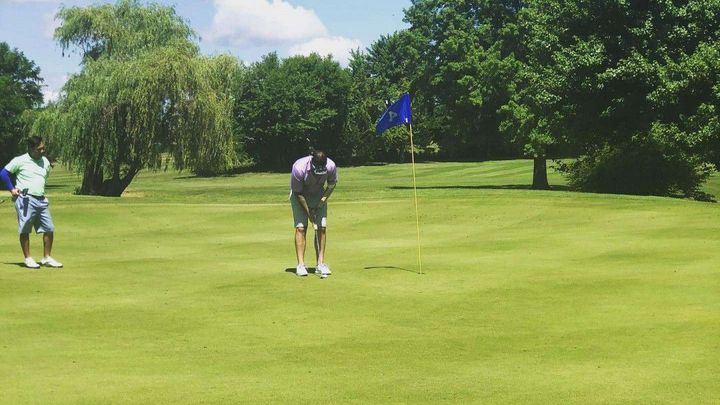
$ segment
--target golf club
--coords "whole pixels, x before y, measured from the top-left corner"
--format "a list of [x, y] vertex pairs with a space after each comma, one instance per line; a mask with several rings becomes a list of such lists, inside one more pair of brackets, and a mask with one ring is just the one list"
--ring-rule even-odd
[[317, 263], [317, 261], [320, 257], [320, 235], [318, 234], [317, 217], [317, 213], [315, 216], [315, 221], [313, 221], [313, 229], [315, 232], [314, 238], [315, 246], [315, 260]]
[[[319, 227], [317, 223], [317, 214], [316, 212], [315, 217], [313, 222], [314, 236], [314, 244], [316, 255], [316, 263], [318, 262], [319, 258], [320, 243], [319, 234], [318, 229], [319, 231]], [[326, 275], [320, 275], [321, 278], [325, 278], [328, 276]], [[316, 272], [319, 272], [319, 264], [316, 268]]]

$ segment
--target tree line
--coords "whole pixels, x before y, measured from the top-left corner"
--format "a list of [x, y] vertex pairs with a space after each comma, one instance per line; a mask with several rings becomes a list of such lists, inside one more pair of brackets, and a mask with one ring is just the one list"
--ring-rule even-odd
[[[59, 158], [82, 174], [81, 193], [119, 196], [140, 170], [171, 165], [206, 177], [250, 167], [260, 170], [284, 170], [311, 145], [321, 147], [342, 165], [379, 161], [402, 162], [410, 156], [406, 129], [398, 126], [377, 137], [373, 126], [389, 101], [407, 91], [412, 93], [416, 155], [423, 160], [478, 160], [526, 157], [534, 159], [533, 188], [547, 188], [547, 160], [554, 160], [574, 190], [706, 198], [700, 187], [720, 161], [720, 129], [716, 111], [720, 106], [720, 0], [653, 1], [635, 0], [416, 0], [404, 12], [408, 28], [380, 37], [365, 50], [355, 50], [345, 69], [329, 56], [312, 55], [281, 58], [274, 52], [247, 66], [230, 55], [201, 56], [196, 35], [172, 7], [121, 0], [113, 5], [61, 8], [55, 37], [64, 51], [82, 54], [82, 71], [69, 79], [56, 102], [38, 110], [37, 95], [15, 109], [34, 108], [23, 121], [28, 132], [50, 136]], [[0, 121], [0, 142], [7, 142], [5, 124]]]

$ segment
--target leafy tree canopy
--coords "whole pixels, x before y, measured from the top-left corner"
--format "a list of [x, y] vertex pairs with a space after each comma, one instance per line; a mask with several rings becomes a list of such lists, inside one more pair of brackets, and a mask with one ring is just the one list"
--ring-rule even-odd
[[415, 0], [405, 14], [405, 20], [412, 25], [408, 31], [414, 36], [420, 61], [413, 79], [413, 89], [422, 95], [417, 104], [433, 123], [429, 130], [433, 132], [440, 145], [442, 154], [456, 158], [487, 158], [507, 155], [512, 152], [499, 130], [498, 110], [511, 96], [519, 67], [517, 60], [519, 47], [516, 21], [522, 2], [515, 0]]
[[165, 151], [172, 155], [171, 164], [180, 169], [187, 168], [200, 175], [214, 174], [227, 170], [236, 160], [233, 141], [232, 100], [226, 82], [235, 76], [240, 67], [235, 59], [227, 56], [208, 58], [199, 56], [197, 45], [191, 41], [193, 34], [185, 22], [176, 15], [173, 8], [152, 4], [145, 6], [133, 0], [121, 0], [115, 5], [63, 8], [58, 15], [63, 22], [54, 35], [65, 50], [76, 46], [84, 55], [83, 70], [69, 79], [57, 104], [34, 122], [34, 131], [54, 133], [62, 147], [62, 160], [84, 175], [80, 193], [119, 196], [142, 168], [161, 168]]
[[5, 42], [0, 42], [0, 165], [4, 165], [14, 156], [26, 150], [21, 143], [25, 133], [23, 126], [22, 115], [25, 110], [39, 107], [43, 100], [41, 89], [42, 78], [40, 76], [40, 69], [19, 50], [13, 49]]
[[235, 98], [237, 100], [235, 114], [242, 140], [248, 152], [256, 161], [257, 166], [265, 170], [288, 169], [294, 160], [307, 153], [310, 146], [323, 148], [332, 157], [337, 155], [341, 136], [347, 113], [347, 95], [350, 84], [350, 75], [328, 56], [324, 58], [316, 54], [308, 56], [293, 56], [281, 61], [275, 53], [271, 53], [252, 65], [245, 74]]
[[[651, 2], [647, 1], [531, 0], [520, 13], [519, 24], [526, 50], [519, 90], [504, 109], [508, 118], [504, 125], [526, 140], [534, 152], [543, 153], [549, 144], [566, 144], [582, 155], [577, 164], [564, 167], [579, 188], [596, 191], [635, 190], [639, 193], [694, 195], [708, 173], [706, 163], [717, 163], [718, 131], [714, 112], [720, 107], [717, 90], [720, 65], [717, 58], [720, 33], [720, 1]], [[613, 181], [585, 181], [589, 176], [612, 177], [618, 182], [632, 183], [609, 186]], [[665, 176], [661, 186], [646, 187], [647, 182], [657, 183], [658, 172]], [[634, 175], [624, 178], [619, 171], [632, 171]]]

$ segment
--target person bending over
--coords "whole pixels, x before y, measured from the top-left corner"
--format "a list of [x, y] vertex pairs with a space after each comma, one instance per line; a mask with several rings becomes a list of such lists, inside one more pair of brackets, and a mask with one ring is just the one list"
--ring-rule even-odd
[[331, 274], [331, 270], [325, 261], [325, 255], [327, 220], [327, 202], [337, 183], [337, 168], [335, 163], [327, 157], [324, 151], [316, 150], [310, 155], [299, 159], [292, 165], [290, 198], [293, 215], [295, 232], [295, 248], [297, 261], [296, 276], [307, 276], [308, 272], [304, 260], [308, 224], [312, 223], [315, 230], [315, 247], [317, 259], [316, 274], [323, 278]]

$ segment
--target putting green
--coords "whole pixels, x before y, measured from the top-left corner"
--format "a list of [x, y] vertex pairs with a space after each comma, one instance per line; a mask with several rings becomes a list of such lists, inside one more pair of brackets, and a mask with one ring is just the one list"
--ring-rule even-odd
[[[71, 195], [78, 180], [59, 169], [50, 179], [51, 208], [57, 227], [55, 257], [66, 264], [64, 269], [32, 271], [22, 268], [12, 205], [0, 204], [0, 397], [3, 403], [352, 403], [710, 403], [720, 401], [720, 273], [719, 205], [677, 199], [527, 190], [533, 168], [531, 160], [477, 163], [431, 163], [418, 165], [423, 274], [418, 274], [412, 179], [409, 165], [340, 168], [338, 187], [329, 204], [328, 259], [334, 274], [327, 279], [297, 277], [287, 270], [294, 267], [292, 223], [288, 200], [289, 174], [260, 173], [205, 179], [164, 172], [142, 174], [121, 199]], [[33, 252], [40, 253], [40, 237], [32, 236]], [[720, 190], [718, 178], [712, 178], [707, 190]], [[559, 176], [551, 173], [551, 184], [563, 184]]]

